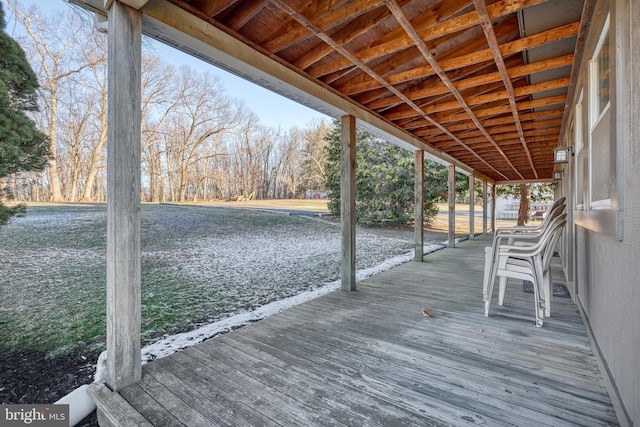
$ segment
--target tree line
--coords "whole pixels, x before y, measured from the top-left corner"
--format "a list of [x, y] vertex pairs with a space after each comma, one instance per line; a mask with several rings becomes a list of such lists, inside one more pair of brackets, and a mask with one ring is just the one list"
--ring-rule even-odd
[[[320, 120], [303, 128], [280, 129], [263, 125], [247, 105], [227, 93], [220, 78], [209, 72], [187, 67], [177, 68], [163, 61], [145, 45], [142, 60], [142, 188], [143, 202], [180, 202], [239, 198], [285, 198], [302, 196], [307, 189], [324, 188], [324, 151], [329, 124]], [[39, 81], [38, 110], [29, 112], [38, 127], [48, 138], [49, 155], [45, 169], [11, 174], [4, 178], [4, 184], [17, 201], [104, 201], [106, 196], [107, 89], [107, 35], [94, 30], [92, 16], [76, 8], [71, 8], [55, 16], [40, 16], [37, 9], [23, 10], [17, 2], [8, 6], [25, 33], [17, 38]]]
[[[284, 130], [263, 125], [247, 105], [226, 93], [221, 79], [209, 72], [186, 67], [177, 68], [163, 61], [147, 48], [142, 51], [142, 112], [141, 135], [142, 169], [142, 199], [148, 202], [191, 202], [218, 199], [303, 197], [307, 190], [329, 190], [330, 209], [338, 214], [340, 193], [339, 179], [340, 122], [317, 121], [302, 128]], [[38, 107], [29, 112], [47, 138], [49, 154], [44, 168], [17, 171], [0, 179], [17, 201], [87, 202], [104, 201], [106, 197], [107, 89], [107, 35], [94, 30], [93, 17], [78, 8], [70, 8], [56, 16], [42, 17], [35, 9], [23, 10], [15, 3], [9, 6], [18, 24], [24, 28], [24, 36], [17, 38], [38, 79]], [[399, 224], [413, 221], [414, 156], [412, 152], [396, 147], [366, 132], [357, 133], [357, 221], [362, 224]], [[427, 222], [438, 213], [434, 202], [447, 193], [447, 168], [426, 160], [425, 165], [425, 218]], [[460, 174], [457, 181], [457, 193], [468, 191], [468, 180]]]

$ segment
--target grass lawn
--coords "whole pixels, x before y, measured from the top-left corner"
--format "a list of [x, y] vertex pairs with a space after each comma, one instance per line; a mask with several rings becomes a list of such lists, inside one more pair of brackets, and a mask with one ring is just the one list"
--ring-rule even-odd
[[[227, 207], [162, 205], [151, 204], [142, 206], [142, 328], [144, 344], [174, 333], [187, 330], [318, 286], [339, 277], [340, 259], [340, 229], [335, 224], [301, 217], [243, 209], [228, 209], [235, 204], [227, 203]], [[64, 356], [80, 346], [102, 350], [105, 341], [106, 227], [106, 204], [61, 204], [29, 206], [26, 217], [13, 219], [0, 233], [0, 350], [26, 349], [44, 351], [51, 357]], [[383, 236], [365, 231], [357, 232], [358, 268], [372, 267], [391, 257], [405, 253], [414, 248], [411, 239]], [[303, 209], [317, 210], [317, 206]]]

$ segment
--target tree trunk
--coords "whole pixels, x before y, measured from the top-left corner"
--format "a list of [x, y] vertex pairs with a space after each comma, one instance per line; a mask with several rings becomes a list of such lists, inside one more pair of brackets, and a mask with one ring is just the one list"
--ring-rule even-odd
[[49, 166], [49, 173], [51, 197], [51, 201], [56, 202], [60, 202], [64, 200], [61, 190], [57, 164], [57, 140], [56, 136], [57, 122], [57, 110], [58, 100], [56, 90], [56, 86], [52, 84], [51, 93], [51, 114], [49, 127], [50, 149], [50, 157], [48, 162]]
[[108, 138], [108, 128], [107, 105], [107, 91], [103, 89], [102, 93], [100, 117], [101, 129], [100, 135], [97, 143], [93, 149], [89, 161], [88, 172], [81, 201], [84, 202], [92, 201], [92, 192], [95, 180], [100, 164], [100, 160], [104, 146], [106, 145]]
[[530, 189], [529, 184], [520, 184], [520, 204], [518, 214], [518, 218], [517, 225], [520, 226], [525, 225], [529, 220], [530, 195]]

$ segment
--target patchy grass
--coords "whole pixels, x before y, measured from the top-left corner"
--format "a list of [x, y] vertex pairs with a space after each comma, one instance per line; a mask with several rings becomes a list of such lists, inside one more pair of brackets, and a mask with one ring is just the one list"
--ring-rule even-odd
[[[143, 342], [148, 343], [166, 335], [186, 330], [293, 295], [339, 278], [340, 258], [340, 230], [333, 223], [274, 213], [203, 206], [142, 205], [142, 322]], [[23, 349], [45, 351], [53, 358], [71, 353], [80, 345], [102, 350], [105, 336], [106, 260], [106, 206], [102, 204], [31, 205], [25, 218], [16, 218], [0, 232], [0, 350]], [[372, 267], [391, 257], [408, 252], [414, 247], [411, 237], [386, 237], [361, 229], [357, 235], [357, 268]]]

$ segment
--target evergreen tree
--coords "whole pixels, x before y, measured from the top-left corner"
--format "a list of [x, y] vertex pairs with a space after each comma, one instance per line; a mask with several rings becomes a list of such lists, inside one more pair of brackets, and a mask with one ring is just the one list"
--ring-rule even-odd
[[[12, 174], [25, 171], [41, 170], [45, 165], [48, 152], [48, 142], [46, 136], [37, 129], [35, 124], [24, 112], [37, 110], [37, 103], [36, 90], [38, 86], [38, 81], [26, 58], [25, 53], [18, 44], [4, 32], [5, 25], [3, 5], [0, 3], [0, 63], [0, 180]], [[24, 213], [24, 206], [6, 207], [0, 201], [0, 226], [4, 225], [12, 215]], [[5, 191], [0, 188], [0, 200], [6, 196]]]
[[[356, 220], [361, 225], [405, 224], [414, 220], [414, 165], [415, 157], [412, 151], [400, 148], [363, 131], [356, 132]], [[327, 136], [327, 188], [330, 192], [329, 209], [334, 214], [340, 214], [340, 140], [341, 136], [340, 123], [336, 121], [332, 129]], [[425, 222], [429, 223], [438, 213], [436, 202], [448, 193], [447, 182], [448, 172], [447, 168], [429, 160], [425, 160], [424, 211]], [[468, 178], [461, 176], [458, 179], [457, 191], [466, 191], [465, 182], [468, 187]]]

